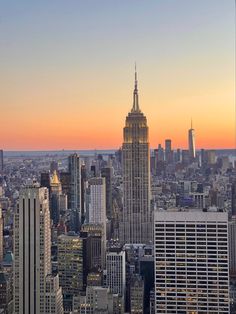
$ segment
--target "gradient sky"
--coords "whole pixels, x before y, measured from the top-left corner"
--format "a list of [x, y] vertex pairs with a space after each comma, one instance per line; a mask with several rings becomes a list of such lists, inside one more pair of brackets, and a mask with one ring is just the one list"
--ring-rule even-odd
[[56, 0], [43, 0], [37, 1], [27, 0], [1, 0], [0, 5], [0, 147], [6, 150], [79, 149], [118, 148], [122, 142], [122, 131], [127, 113], [131, 109], [134, 75], [134, 62], [137, 62], [138, 72], [140, 107], [147, 117], [150, 131], [150, 144], [154, 148], [166, 138], [171, 138], [175, 147], [187, 147], [187, 132], [192, 117], [196, 135], [197, 148], [232, 148], [235, 144], [235, 120], [234, 97], [235, 92], [234, 71], [234, 0]]

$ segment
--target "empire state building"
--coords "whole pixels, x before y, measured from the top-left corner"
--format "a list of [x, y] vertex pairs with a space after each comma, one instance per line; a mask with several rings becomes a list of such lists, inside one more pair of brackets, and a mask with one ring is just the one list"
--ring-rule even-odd
[[135, 86], [133, 96], [133, 106], [126, 119], [125, 126], [123, 130], [122, 160], [123, 180], [123, 210], [120, 225], [120, 241], [122, 244], [127, 243], [143, 243], [147, 244], [152, 242], [152, 226], [150, 206], [150, 162], [149, 141], [147, 119], [141, 111], [139, 107], [137, 80], [137, 73], [135, 69]]

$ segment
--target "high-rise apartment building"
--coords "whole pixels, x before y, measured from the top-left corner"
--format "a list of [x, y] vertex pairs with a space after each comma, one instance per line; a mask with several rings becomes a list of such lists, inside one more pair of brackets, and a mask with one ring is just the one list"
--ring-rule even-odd
[[192, 126], [192, 120], [191, 123], [191, 127], [188, 132], [188, 138], [189, 154], [190, 160], [192, 161], [194, 160], [196, 156], [195, 147], [195, 131]]
[[70, 186], [68, 198], [68, 205], [69, 209], [71, 209], [73, 213], [73, 215], [72, 220], [73, 218], [74, 231], [77, 232], [80, 230], [81, 220], [81, 162], [79, 157], [76, 153], [71, 155], [68, 158], [69, 164], [70, 182]]
[[200, 314], [213, 313], [224, 314], [229, 313], [229, 271], [228, 240], [228, 216], [227, 212], [204, 212], [199, 210], [183, 211], [177, 209], [168, 211], [156, 211], [154, 215], [154, 233], [155, 241], [154, 245], [155, 253], [155, 305], [156, 313], [196, 313]]
[[119, 226], [119, 237], [121, 243], [150, 243], [152, 240], [152, 226], [151, 221], [150, 198], [150, 162], [149, 141], [147, 119], [141, 111], [139, 107], [137, 81], [137, 74], [135, 71], [135, 85], [133, 97], [133, 106], [126, 119], [125, 126], [123, 130], [122, 160], [123, 176], [123, 210], [121, 220]]
[[[20, 190], [19, 205], [14, 217], [14, 313], [25, 314], [42, 314], [49, 313], [46, 307], [46, 280], [51, 272], [51, 236], [50, 221], [49, 202], [48, 189], [43, 187], [27, 187]], [[56, 291], [51, 290], [51, 295], [53, 300], [53, 294], [57, 291], [58, 297], [57, 312], [51, 309], [50, 313], [63, 313], [63, 310], [60, 306], [62, 299], [61, 289], [58, 286]]]

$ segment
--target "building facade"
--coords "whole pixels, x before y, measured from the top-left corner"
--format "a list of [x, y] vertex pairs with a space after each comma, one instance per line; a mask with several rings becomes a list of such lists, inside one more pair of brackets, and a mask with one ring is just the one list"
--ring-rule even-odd
[[72, 218], [73, 222], [72, 223], [73, 229], [76, 233], [80, 230], [81, 222], [81, 162], [79, 157], [76, 153], [71, 155], [68, 158], [69, 169], [70, 179], [69, 187], [68, 204], [69, 209], [71, 209], [73, 213]]
[[62, 287], [63, 295], [71, 295], [71, 296], [79, 294], [83, 288], [83, 240], [77, 235], [68, 233], [68, 235], [60, 235], [58, 238], [58, 270], [60, 282], [60, 286]]
[[211, 313], [215, 313], [223, 314], [229, 313], [229, 288], [228, 223], [228, 216], [227, 212], [203, 212], [198, 210], [188, 211], [180, 211], [176, 209], [176, 211], [156, 211], [154, 217], [154, 233], [155, 241], [154, 245], [155, 253], [155, 307], [156, 313], [196, 313], [200, 314]]
[[107, 279], [107, 286], [113, 294], [117, 294], [122, 297], [126, 296], [125, 295], [126, 283], [126, 266], [125, 251], [117, 249], [113, 251], [107, 252], [106, 257]]
[[[46, 306], [46, 278], [51, 272], [51, 237], [50, 220], [49, 203], [48, 188], [27, 187], [20, 190], [19, 205], [14, 217], [14, 273], [14, 313], [25, 314], [31, 314], [29, 313], [40, 314], [47, 313]], [[62, 313], [62, 308], [58, 313]], [[60, 289], [59, 294], [62, 293]], [[56, 311], [50, 313], [57, 313]]]

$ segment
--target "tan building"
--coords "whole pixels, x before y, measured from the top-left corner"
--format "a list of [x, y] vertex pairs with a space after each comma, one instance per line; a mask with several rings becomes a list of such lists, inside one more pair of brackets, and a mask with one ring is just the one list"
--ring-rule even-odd
[[[23, 188], [20, 192], [19, 205], [14, 217], [14, 273], [14, 314], [43, 314], [48, 313], [46, 298], [55, 305], [50, 311], [50, 314], [63, 313], [61, 289], [57, 286], [56, 292], [53, 288], [46, 294], [46, 280], [51, 272], [51, 236], [50, 221], [49, 202], [48, 189], [43, 187], [41, 188], [35, 186]], [[55, 293], [59, 296], [55, 301], [54, 297]]]
[[135, 85], [133, 99], [133, 106], [126, 119], [125, 126], [123, 130], [122, 160], [123, 176], [123, 189], [124, 193], [123, 198], [123, 212], [120, 223], [119, 237], [122, 244], [127, 243], [148, 243], [152, 242], [152, 230], [150, 204], [150, 163], [149, 140], [147, 120], [139, 107], [137, 83], [137, 74], [135, 71]]

